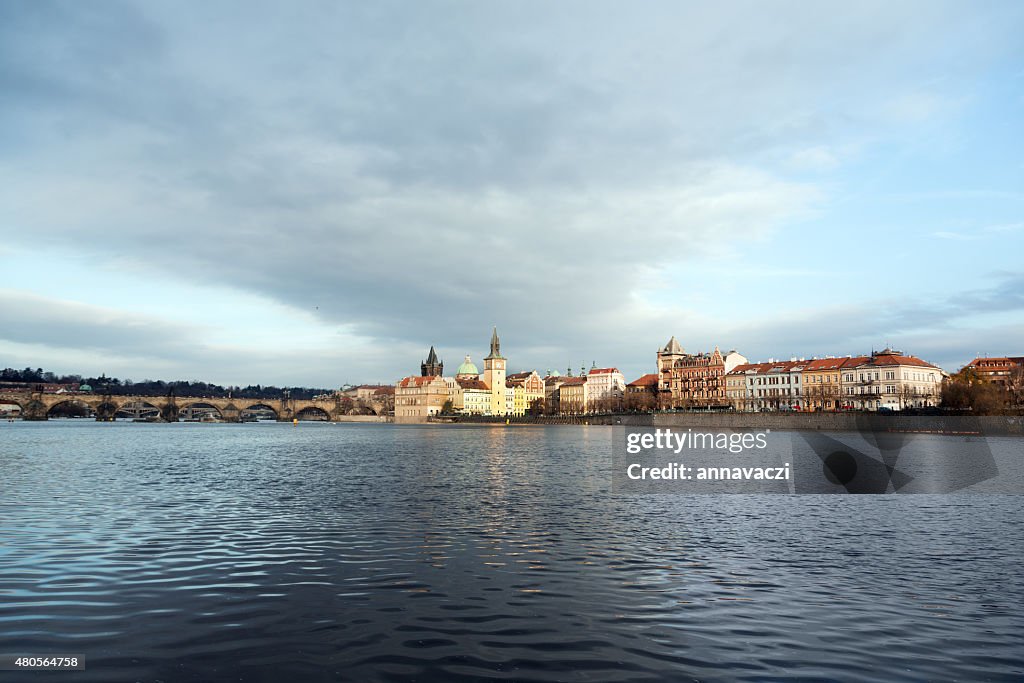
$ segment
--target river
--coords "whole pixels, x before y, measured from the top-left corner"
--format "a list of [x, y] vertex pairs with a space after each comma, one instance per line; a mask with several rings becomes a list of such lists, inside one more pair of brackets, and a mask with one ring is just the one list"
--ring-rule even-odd
[[612, 427], [405, 426], [365, 424], [142, 424], [55, 420], [0, 424], [0, 655], [78, 653], [87, 667], [77, 673], [0, 672], [0, 681], [617, 681], [920, 680], [1019, 681], [1024, 677], [1024, 497], [1017, 495], [633, 495], [612, 491]]

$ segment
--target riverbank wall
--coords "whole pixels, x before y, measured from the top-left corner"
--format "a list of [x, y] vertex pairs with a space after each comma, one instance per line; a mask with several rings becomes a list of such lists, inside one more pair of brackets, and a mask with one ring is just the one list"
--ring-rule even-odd
[[648, 414], [631, 413], [581, 416], [502, 417], [458, 416], [451, 424], [556, 425], [562, 424], [666, 427], [688, 429], [755, 431], [776, 430], [780, 431], [883, 432], [965, 434], [1024, 436], [1024, 416], [916, 416], [882, 415], [870, 413], [728, 413], [676, 412]]

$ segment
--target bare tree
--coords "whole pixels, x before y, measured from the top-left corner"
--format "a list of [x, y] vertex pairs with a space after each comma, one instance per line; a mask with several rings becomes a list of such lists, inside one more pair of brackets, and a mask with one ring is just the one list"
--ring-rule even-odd
[[1016, 408], [1024, 406], [1024, 364], [1018, 364], [1012, 368], [1007, 379], [1007, 396], [1009, 405]]

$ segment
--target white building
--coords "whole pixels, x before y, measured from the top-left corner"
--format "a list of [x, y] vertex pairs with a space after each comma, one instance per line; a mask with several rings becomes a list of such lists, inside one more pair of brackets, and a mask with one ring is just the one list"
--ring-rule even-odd
[[[806, 361], [794, 359], [787, 361], [770, 359], [769, 362], [737, 365], [726, 377], [726, 388], [730, 404], [740, 410], [801, 410], [805, 408], [802, 375]], [[742, 377], [746, 380], [740, 383], [737, 377]]]
[[945, 373], [938, 367], [921, 359], [889, 349], [874, 353], [862, 363], [842, 368], [842, 391], [844, 401], [857, 409], [876, 410], [883, 408], [896, 411], [906, 408], [934, 406], [939, 404], [942, 383]]
[[586, 386], [588, 410], [599, 411], [621, 409], [624, 398], [626, 385], [624, 375], [616, 368], [593, 368], [588, 372]]

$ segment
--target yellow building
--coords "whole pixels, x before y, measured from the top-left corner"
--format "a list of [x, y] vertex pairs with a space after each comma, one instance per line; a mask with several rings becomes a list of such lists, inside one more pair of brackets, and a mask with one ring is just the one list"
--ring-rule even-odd
[[545, 382], [535, 370], [508, 375], [507, 384], [516, 390], [513, 399], [514, 415], [523, 415], [535, 408], [538, 413], [543, 411], [545, 396]]
[[842, 390], [841, 371], [848, 358], [826, 358], [809, 360], [805, 365], [802, 372], [804, 408], [809, 411], [836, 410], [841, 406]]
[[464, 414], [471, 415], [491, 415], [491, 392], [489, 387], [481, 380], [474, 378], [472, 379], [457, 379], [460, 391], [461, 404], [455, 408]]
[[481, 380], [487, 385], [491, 392], [491, 415], [506, 415], [506, 360], [500, 353], [500, 341], [495, 327], [492, 334], [489, 354], [484, 360], [484, 372]]
[[583, 377], [569, 377], [558, 387], [559, 401], [559, 414], [570, 415], [582, 414], [586, 412], [587, 400], [587, 379], [584, 375]]

